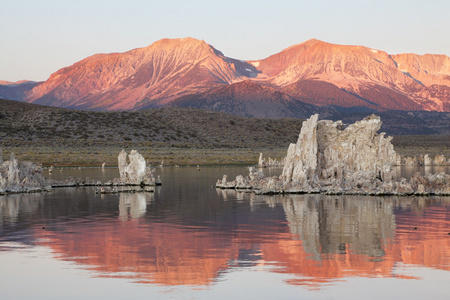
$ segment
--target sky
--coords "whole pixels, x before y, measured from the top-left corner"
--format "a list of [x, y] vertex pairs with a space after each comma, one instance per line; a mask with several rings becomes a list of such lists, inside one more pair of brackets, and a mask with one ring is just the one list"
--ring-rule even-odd
[[145, 47], [162, 38], [176, 38], [191, 37], [203, 40], [229, 57], [244, 60], [263, 59], [284, 49], [312, 38], [335, 44], [366, 46], [393, 54], [404, 53], [426, 53], [450, 55], [450, 0], [379, 0], [375, 1], [355, 0], [261, 0], [257, 1], [237, 0], [220, 1], [210, 0], [125, 0], [0, 0], [0, 80], [12, 81], [25, 80], [44, 81], [54, 72], [92, 55], [100, 53], [124, 52], [136, 48]]

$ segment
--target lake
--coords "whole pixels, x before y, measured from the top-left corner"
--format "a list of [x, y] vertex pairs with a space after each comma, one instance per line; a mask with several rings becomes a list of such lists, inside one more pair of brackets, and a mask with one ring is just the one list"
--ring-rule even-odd
[[[266, 196], [213, 188], [215, 182], [225, 174], [230, 178], [249, 174], [246, 167], [202, 166], [198, 171], [196, 167], [172, 167], [156, 168], [155, 174], [160, 175], [163, 183], [154, 193], [116, 194], [97, 195], [95, 187], [56, 189], [50, 193], [19, 194], [0, 197], [0, 287], [1, 299], [271, 299], [450, 299], [450, 197], [380, 197], [358, 196], [294, 195]], [[47, 176], [56, 179], [68, 176], [87, 177], [105, 181], [119, 176], [116, 168], [93, 168], [55, 170]], [[281, 168], [264, 169], [265, 174], [278, 175]]]

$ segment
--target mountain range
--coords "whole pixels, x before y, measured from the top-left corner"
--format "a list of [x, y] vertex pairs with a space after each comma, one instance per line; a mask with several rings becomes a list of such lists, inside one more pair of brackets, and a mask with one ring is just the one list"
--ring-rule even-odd
[[124, 53], [97, 54], [55, 72], [44, 82], [20, 82], [16, 83], [0, 82], [0, 97], [32, 103], [60, 107], [90, 110], [138, 110], [157, 107], [174, 106], [210, 109], [246, 116], [277, 118], [292, 117], [296, 118], [308, 116], [313, 113], [332, 114], [336, 111], [344, 112], [365, 111], [386, 111], [393, 110], [450, 112], [450, 57], [444, 55], [390, 54], [383, 51], [361, 46], [336, 45], [313, 39], [290, 47], [262, 60], [243, 61], [229, 57], [205, 42], [192, 38], [160, 40], [147, 47], [135, 49]]

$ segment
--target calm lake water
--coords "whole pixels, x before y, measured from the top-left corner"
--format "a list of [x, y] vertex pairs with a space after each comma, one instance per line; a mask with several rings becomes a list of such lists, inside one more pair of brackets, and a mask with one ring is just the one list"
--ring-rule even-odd
[[[314, 195], [264, 196], [211, 188], [224, 173], [232, 178], [239, 174], [248, 175], [248, 170], [243, 167], [192, 167], [165, 167], [156, 169], [156, 174], [161, 176], [163, 185], [151, 193], [97, 195], [94, 188], [73, 188], [57, 189], [50, 193], [13, 195], [0, 197], [0, 299], [314, 299], [450, 299], [450, 197], [379, 197]], [[55, 179], [68, 176], [87, 177], [104, 181], [118, 176], [117, 169], [92, 169], [55, 169], [50, 176]], [[280, 174], [280, 169], [265, 169], [265, 173]]]

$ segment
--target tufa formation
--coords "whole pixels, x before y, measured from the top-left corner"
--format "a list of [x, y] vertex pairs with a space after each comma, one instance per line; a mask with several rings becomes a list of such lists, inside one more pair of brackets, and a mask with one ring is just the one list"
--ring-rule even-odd
[[395, 180], [393, 174], [393, 166], [401, 163], [401, 157], [394, 150], [390, 137], [385, 137], [385, 133], [377, 134], [382, 124], [379, 116], [372, 115], [351, 125], [344, 129], [342, 121], [335, 122], [327, 120], [318, 121], [317, 113], [304, 122], [297, 143], [289, 145], [282, 173], [279, 177], [265, 177], [261, 172], [250, 167], [250, 175], [245, 178], [239, 175], [235, 181], [228, 182], [225, 177], [217, 182], [216, 187], [221, 188], [251, 188], [257, 193], [263, 194], [280, 193], [318, 193], [337, 194], [394, 195], [429, 194], [450, 195], [450, 175], [443, 173], [423, 176], [418, 173], [413, 176], [409, 182], [405, 179]]

